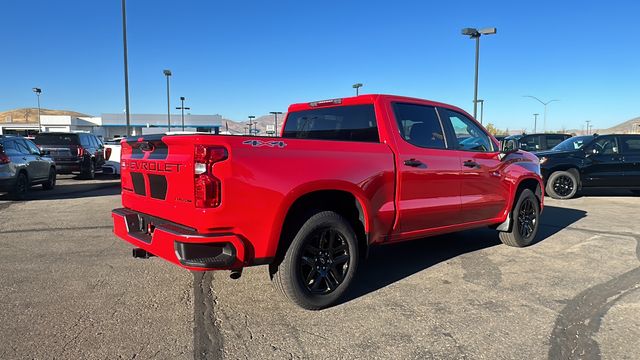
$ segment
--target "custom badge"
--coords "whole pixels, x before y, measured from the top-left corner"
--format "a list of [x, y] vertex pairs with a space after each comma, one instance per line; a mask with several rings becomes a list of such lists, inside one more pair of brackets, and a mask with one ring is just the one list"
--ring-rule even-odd
[[264, 146], [273, 148], [274, 147], [284, 148], [287, 144], [283, 141], [267, 141], [255, 139], [256, 140], [247, 140], [242, 143], [245, 145], [250, 145], [254, 147], [264, 147]]

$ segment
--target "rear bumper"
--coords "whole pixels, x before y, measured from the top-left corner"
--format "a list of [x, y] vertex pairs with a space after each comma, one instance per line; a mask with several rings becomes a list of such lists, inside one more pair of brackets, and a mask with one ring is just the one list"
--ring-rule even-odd
[[54, 160], [56, 164], [56, 169], [57, 173], [63, 173], [80, 172], [82, 169], [82, 162], [81, 160], [75, 161], [69, 161], [55, 160], [54, 158]]
[[113, 230], [116, 235], [135, 246], [175, 264], [187, 269], [195, 271], [237, 269], [245, 266], [245, 247], [241, 239], [233, 234], [200, 234], [191, 229], [178, 224], [124, 208], [119, 208], [112, 211], [114, 226]]

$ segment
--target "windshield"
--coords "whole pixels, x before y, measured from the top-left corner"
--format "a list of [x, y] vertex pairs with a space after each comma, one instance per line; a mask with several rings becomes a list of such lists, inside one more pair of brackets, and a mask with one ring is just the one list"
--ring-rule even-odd
[[569, 138], [552, 148], [553, 151], [571, 151], [580, 149], [586, 144], [590, 142], [594, 137], [590, 135], [586, 136], [578, 136]]

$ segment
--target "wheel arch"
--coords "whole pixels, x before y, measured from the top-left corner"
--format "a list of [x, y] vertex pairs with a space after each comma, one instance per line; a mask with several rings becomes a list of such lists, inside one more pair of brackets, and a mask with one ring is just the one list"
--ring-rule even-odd
[[318, 211], [334, 211], [344, 217], [350, 224], [356, 233], [360, 253], [366, 256], [369, 245], [369, 239], [370, 223], [366, 199], [355, 191], [336, 187], [332, 188], [317, 189], [305, 192], [287, 202], [283, 218], [277, 239], [277, 245], [275, 253], [275, 263], [281, 261], [296, 231], [309, 216]]

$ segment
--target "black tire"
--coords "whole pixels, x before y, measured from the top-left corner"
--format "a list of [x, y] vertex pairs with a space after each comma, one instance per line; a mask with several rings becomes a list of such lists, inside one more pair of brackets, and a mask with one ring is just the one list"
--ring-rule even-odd
[[84, 179], [90, 180], [95, 179], [95, 162], [91, 159], [90, 158], [88, 168], [81, 173], [81, 177]]
[[552, 198], [564, 200], [565, 199], [570, 199], [576, 195], [578, 188], [578, 180], [576, 174], [571, 171], [556, 171], [551, 174], [547, 180], [546, 191]]
[[539, 201], [532, 191], [528, 189], [524, 189], [520, 194], [511, 212], [511, 216], [512, 222], [510, 231], [499, 233], [499, 238], [504, 244], [515, 247], [525, 247], [531, 244], [534, 240], [539, 227], [540, 207]]
[[356, 234], [350, 224], [340, 215], [331, 211], [322, 211], [309, 217], [295, 234], [281, 262], [271, 267], [272, 279], [275, 288], [281, 292], [287, 298], [302, 308], [310, 310], [319, 310], [335, 304], [348, 288], [357, 269], [359, 257]]
[[42, 184], [44, 190], [52, 190], [55, 188], [57, 175], [55, 170], [54, 168], [50, 168], [48, 180]]
[[29, 180], [27, 174], [23, 171], [18, 174], [14, 188], [10, 195], [13, 199], [18, 200], [23, 200], [27, 196], [29, 189]]

